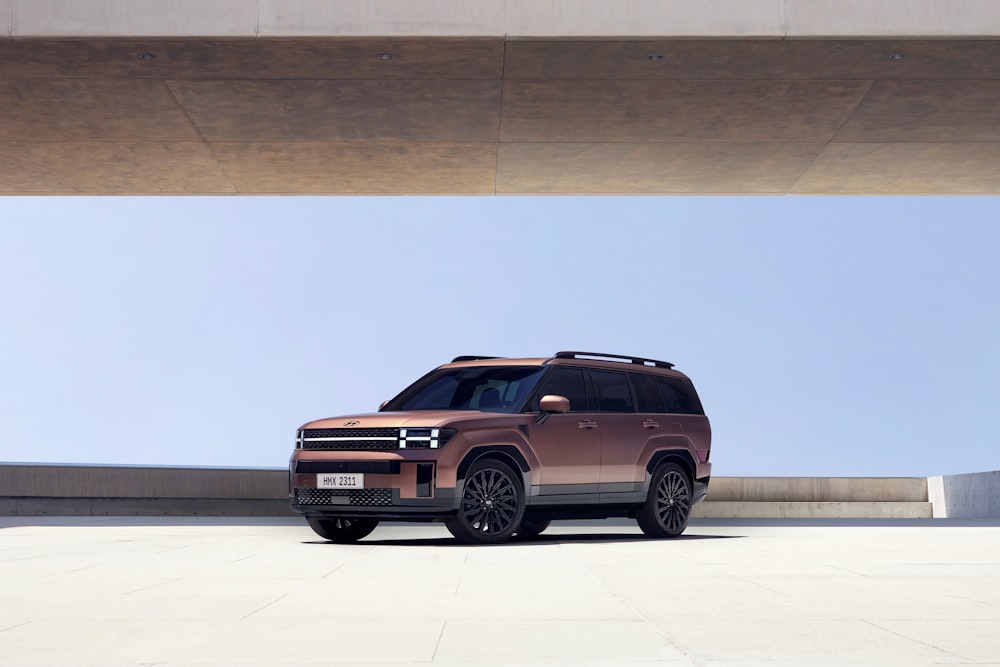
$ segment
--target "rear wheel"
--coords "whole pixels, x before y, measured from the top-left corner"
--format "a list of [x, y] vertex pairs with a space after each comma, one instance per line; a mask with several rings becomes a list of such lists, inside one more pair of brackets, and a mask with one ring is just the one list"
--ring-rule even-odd
[[335, 543], [353, 543], [367, 536], [378, 526], [378, 520], [368, 519], [325, 518], [307, 517], [308, 524], [317, 534], [325, 539]]
[[525, 496], [518, 476], [510, 466], [495, 459], [481, 459], [473, 464], [465, 478], [462, 498], [457, 513], [446, 521], [446, 528], [460, 541], [471, 544], [492, 544], [504, 542], [510, 538], [521, 522], [525, 507]]
[[667, 462], [657, 467], [652, 476], [646, 501], [637, 518], [639, 526], [647, 536], [659, 538], [672, 538], [681, 535], [686, 528], [690, 514], [692, 493], [690, 477], [677, 463]]

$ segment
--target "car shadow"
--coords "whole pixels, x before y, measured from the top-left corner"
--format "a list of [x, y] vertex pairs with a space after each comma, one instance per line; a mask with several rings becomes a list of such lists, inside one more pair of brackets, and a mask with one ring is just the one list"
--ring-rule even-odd
[[[358, 546], [417, 547], [480, 547], [503, 548], [525, 548], [549, 545], [581, 543], [606, 544], [638, 542], [653, 542], [670, 543], [703, 540], [743, 538], [743, 535], [708, 535], [686, 534], [674, 539], [654, 540], [636, 533], [591, 533], [569, 534], [562, 533], [549, 535], [544, 534], [528, 539], [520, 539], [516, 537], [507, 542], [496, 544], [469, 545], [450, 537], [406, 538], [394, 539], [363, 539], [355, 544]], [[306, 544], [333, 545], [335, 543], [318, 540], [302, 542]]]

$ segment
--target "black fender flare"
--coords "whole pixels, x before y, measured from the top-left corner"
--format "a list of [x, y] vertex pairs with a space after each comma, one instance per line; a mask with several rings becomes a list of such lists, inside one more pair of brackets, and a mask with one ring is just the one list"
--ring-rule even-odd
[[[464, 479], [470, 467], [479, 459], [490, 456], [513, 464], [521, 474], [523, 491], [526, 497], [530, 491], [530, 467], [523, 455], [515, 446], [508, 444], [497, 444], [495, 445], [482, 445], [471, 448], [466, 454], [457, 468], [456, 473], [457, 488], [464, 488]], [[457, 494], [461, 496], [461, 490]]]
[[693, 456], [689, 450], [681, 448], [673, 449], [658, 450], [652, 456], [646, 466], [646, 478], [647, 486], [652, 474], [659, 465], [666, 461], [673, 461], [677, 463], [688, 472], [693, 485], [697, 469], [697, 464]]

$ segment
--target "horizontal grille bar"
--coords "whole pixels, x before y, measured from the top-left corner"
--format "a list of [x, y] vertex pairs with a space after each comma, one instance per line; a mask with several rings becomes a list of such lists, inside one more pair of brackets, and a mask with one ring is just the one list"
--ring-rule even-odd
[[335, 429], [305, 429], [302, 433], [303, 437], [308, 438], [354, 438], [359, 439], [388, 438], [397, 439], [399, 436], [399, 428], [337, 428]]
[[395, 450], [399, 448], [399, 442], [397, 439], [389, 440], [380, 440], [376, 441], [359, 439], [357, 440], [333, 441], [320, 440], [316, 441], [303, 440], [301, 448], [305, 450]]

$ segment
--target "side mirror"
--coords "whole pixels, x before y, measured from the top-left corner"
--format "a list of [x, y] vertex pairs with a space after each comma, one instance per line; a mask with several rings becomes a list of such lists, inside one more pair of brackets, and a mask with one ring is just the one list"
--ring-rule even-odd
[[546, 395], [541, 397], [539, 404], [541, 413], [566, 413], [570, 411], [570, 404], [569, 399], [563, 396], [555, 395]]
[[380, 411], [387, 405], [389, 401], [388, 400], [384, 400], [379, 406], [379, 411]]

